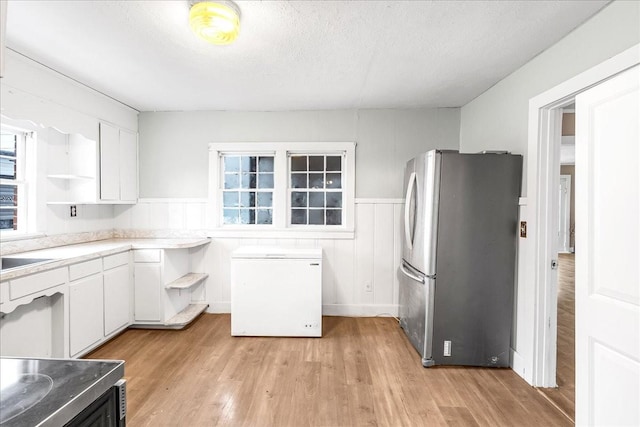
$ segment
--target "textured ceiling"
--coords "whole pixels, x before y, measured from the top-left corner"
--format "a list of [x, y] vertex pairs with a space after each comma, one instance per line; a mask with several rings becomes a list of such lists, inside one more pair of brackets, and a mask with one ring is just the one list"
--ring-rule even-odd
[[462, 106], [560, 39], [603, 7], [605, 1], [237, 1], [243, 17], [240, 38], [230, 46], [212, 46], [197, 38], [188, 27], [188, 1], [25, 1], [9, 0], [7, 17], [7, 47], [48, 66], [141, 111], [222, 110], [264, 111], [355, 108], [448, 107]]

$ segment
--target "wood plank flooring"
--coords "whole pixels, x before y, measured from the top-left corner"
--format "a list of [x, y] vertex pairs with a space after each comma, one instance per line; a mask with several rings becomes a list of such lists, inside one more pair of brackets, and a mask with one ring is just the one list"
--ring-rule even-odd
[[544, 388], [538, 389], [563, 411], [571, 420], [575, 420], [575, 254], [559, 254], [558, 288], [557, 311], [557, 371], [556, 376], [558, 388]]
[[127, 381], [128, 408], [127, 425], [132, 426], [373, 426], [561, 426], [572, 424], [539, 393], [509, 369], [494, 369], [447, 367], [423, 368], [418, 355], [393, 318], [362, 318], [324, 317], [323, 338], [268, 338], [230, 337], [230, 315], [204, 314], [184, 331], [170, 331], [130, 329], [90, 354], [88, 358], [126, 360], [125, 375]]

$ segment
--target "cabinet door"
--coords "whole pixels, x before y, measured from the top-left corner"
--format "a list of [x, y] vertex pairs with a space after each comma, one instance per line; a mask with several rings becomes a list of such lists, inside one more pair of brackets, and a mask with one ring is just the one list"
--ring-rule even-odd
[[120, 191], [119, 142], [119, 130], [113, 126], [104, 123], [100, 123], [100, 196], [101, 200], [110, 201], [115, 201], [120, 199]]
[[103, 276], [100, 274], [70, 283], [69, 290], [70, 297], [69, 302], [70, 346], [70, 355], [73, 356], [101, 340], [103, 336]]
[[137, 198], [137, 134], [122, 130], [121, 129], [120, 134], [119, 159], [120, 157], [120, 200], [135, 202]]
[[134, 269], [134, 318], [136, 322], [158, 322], [162, 320], [161, 315], [161, 268], [160, 264], [150, 264], [135, 264]]
[[130, 292], [129, 265], [124, 265], [104, 272], [104, 335], [106, 336], [129, 323], [130, 309]]

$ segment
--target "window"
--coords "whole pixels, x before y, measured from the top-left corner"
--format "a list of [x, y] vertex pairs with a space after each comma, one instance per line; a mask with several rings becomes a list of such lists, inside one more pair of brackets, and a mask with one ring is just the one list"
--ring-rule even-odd
[[215, 229], [218, 235], [236, 235], [262, 237], [269, 233], [274, 237], [293, 232], [314, 233], [313, 238], [322, 238], [333, 232], [331, 237], [338, 238], [353, 234], [353, 220], [355, 208], [355, 143], [212, 143], [210, 147], [210, 228]]
[[223, 224], [272, 224], [274, 176], [274, 156], [223, 155]]
[[27, 133], [3, 127], [0, 133], [0, 229], [4, 234], [23, 233], [27, 231], [27, 201], [26, 160], [26, 146]]
[[291, 202], [290, 221], [291, 225], [342, 225], [342, 155], [302, 155], [296, 154], [290, 156], [290, 185], [289, 189]]

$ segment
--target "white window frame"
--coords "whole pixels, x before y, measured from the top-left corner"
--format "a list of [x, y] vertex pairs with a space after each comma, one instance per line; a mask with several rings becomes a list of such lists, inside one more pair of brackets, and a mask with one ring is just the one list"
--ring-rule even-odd
[[[209, 200], [207, 213], [209, 234], [212, 237], [293, 238], [311, 238], [315, 239], [328, 238], [337, 239], [341, 238], [350, 239], [354, 238], [355, 196], [355, 142], [241, 142], [237, 143], [209, 143]], [[339, 225], [290, 225], [289, 168], [288, 154], [317, 155], [332, 155], [343, 154], [342, 176], [343, 198], [343, 223]], [[222, 179], [223, 170], [222, 155], [274, 155], [273, 223], [269, 225], [251, 224], [223, 224]]]
[[16, 180], [0, 178], [0, 184], [7, 185], [17, 185], [18, 191], [17, 220], [18, 228], [14, 230], [5, 229], [0, 231], [0, 235], [3, 240], [10, 240], [14, 238], [21, 238], [33, 232], [35, 228], [35, 215], [36, 209], [35, 190], [35, 182], [36, 178], [35, 174], [36, 168], [35, 162], [36, 133], [31, 131], [2, 123], [2, 130], [19, 135], [16, 148]]

